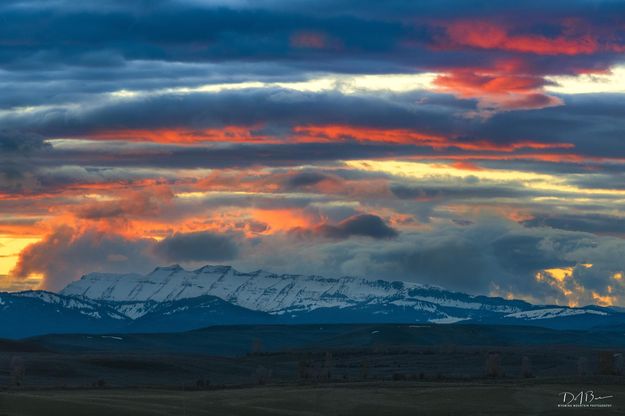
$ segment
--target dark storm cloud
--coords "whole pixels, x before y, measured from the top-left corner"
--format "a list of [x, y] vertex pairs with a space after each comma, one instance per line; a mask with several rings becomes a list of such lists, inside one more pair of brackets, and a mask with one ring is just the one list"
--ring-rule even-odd
[[7, 129], [0, 129], [0, 193], [17, 193], [28, 192], [37, 186], [37, 180], [34, 173], [35, 169], [32, 159], [35, 155], [50, 150], [51, 146], [45, 142], [45, 138], [38, 134], [19, 130]]
[[[55, 108], [8, 114], [0, 117], [3, 125], [14, 130], [26, 129], [50, 137], [77, 136], [111, 130], [184, 128], [188, 129], [219, 128], [230, 125], [255, 126], [255, 134], [269, 134], [277, 137], [288, 136], [290, 127], [298, 125], [310, 125], [344, 124], [385, 129], [406, 129], [428, 134], [448, 137], [460, 146], [475, 143], [478, 150], [483, 139], [501, 145], [522, 141], [542, 143], [573, 144], [573, 148], [553, 150], [541, 149], [541, 153], [571, 153], [586, 156], [608, 157], [625, 156], [625, 146], [620, 138], [625, 127], [624, 98], [620, 95], [608, 95], [601, 99], [597, 95], [567, 96], [563, 106], [537, 111], [517, 111], [497, 114], [487, 120], [465, 117], [473, 105], [456, 101], [447, 96], [422, 92], [392, 95], [391, 99], [370, 94], [349, 95], [327, 92], [313, 93], [273, 88], [265, 88], [207, 94], [199, 93], [182, 95], [168, 94], [136, 99], [115, 100], [76, 108]], [[583, 165], [569, 162], [560, 169], [583, 170]], [[453, 147], [444, 149], [448, 155], [457, 150]], [[548, 165], [543, 163], [544, 169], [559, 169]], [[591, 144], [587, 137], [595, 137]]]
[[[120, 2], [103, 2], [88, 7], [56, 2], [52, 4], [34, 2], [27, 7], [11, 2], [3, 6], [4, 24], [1, 34], [9, 46], [4, 49], [4, 61], [18, 64], [33, 56], [51, 54], [68, 45], [59, 59], [66, 61], [94, 48], [115, 50], [127, 59], [211, 60], [224, 59], [306, 59], [321, 55], [327, 59], [333, 56], [374, 56], [384, 52], [386, 59], [422, 63], [432, 59], [426, 47], [417, 55], [395, 53], [401, 41], [407, 40], [425, 45], [440, 33], [423, 23], [429, 19], [486, 16], [501, 16], [518, 19], [520, 13], [536, 21], [536, 9], [547, 15], [568, 17], [572, 14], [588, 19], [597, 25], [608, 25], [620, 22], [616, 16], [624, 10], [623, 5], [616, 2], [556, 2], [538, 7], [538, 3], [518, 5], [511, 2], [500, 2], [497, 6], [456, 1], [414, 3], [396, 0], [393, 5], [387, 3], [340, 1], [320, 5], [315, 2], [256, 2], [240, 8], [237, 2], [220, 2], [214, 3], [163, 1], [124, 5]], [[291, 35], [300, 31], [324, 34], [328, 39], [322, 50], [299, 50], [290, 43]], [[535, 33], [552, 34], [558, 28], [536, 23], [533, 28]], [[332, 47], [332, 38], [338, 42], [336, 48]]]
[[554, 232], [555, 240], [547, 232], [541, 230], [537, 234], [519, 232], [504, 234], [489, 241], [491, 253], [497, 259], [501, 268], [513, 276], [518, 275], [530, 276], [537, 271], [546, 268], [562, 267], [571, 265], [571, 261], [554, 256], [554, 248], [550, 245], [555, 242], [559, 255], [573, 250], [579, 242], [579, 236], [570, 236], [563, 234], [559, 235]]
[[179, 233], [158, 242], [148, 238], [129, 238], [110, 232], [103, 232], [91, 229], [81, 231], [65, 225], [57, 229], [41, 241], [31, 245], [21, 252], [19, 261], [11, 274], [17, 278], [26, 278], [31, 274], [42, 274], [46, 277], [42, 284], [45, 289], [58, 290], [85, 273], [102, 271], [111, 272], [146, 272], [165, 261], [183, 262], [194, 261], [229, 260], [237, 256], [237, 246], [229, 236], [209, 232]]
[[40, 163], [53, 166], [71, 164], [117, 167], [150, 167], [173, 168], [212, 168], [264, 166], [295, 166], [310, 162], [328, 162], [353, 159], [372, 158], [381, 154], [399, 157], [412, 154], [433, 154], [428, 150], [419, 150], [410, 146], [372, 145], [352, 143], [305, 143], [299, 144], [235, 145], [221, 148], [207, 147], [173, 147], [163, 151], [131, 152], [118, 153], [99, 151], [95, 149], [84, 151], [58, 151], [46, 158], [39, 159]]
[[[564, 299], [563, 295], [546, 284], [536, 281], [535, 273], [548, 268], [567, 267], [586, 262], [594, 262], [617, 269], [624, 263], [615, 256], [601, 257], [603, 248], [619, 242], [608, 238], [601, 239], [586, 233], [574, 233], [546, 228], [525, 228], [518, 224], [494, 218], [482, 218], [471, 224], [457, 225], [439, 223], [421, 232], [403, 232], [382, 244], [380, 240], [368, 239], [315, 240], [313, 245], [306, 239], [297, 239], [297, 234], [291, 236], [296, 240], [272, 242], [272, 237], [266, 238], [263, 244], [242, 253], [238, 263], [288, 271], [288, 266], [280, 260], [300, 252], [300, 273], [320, 273], [334, 276], [342, 274], [394, 280], [405, 280], [437, 285], [453, 290], [482, 294], [498, 289], [503, 292], [509, 291], [524, 298], [541, 297], [540, 301], [551, 302]], [[603, 281], [604, 286], [610, 282], [605, 275]]]
[[524, 221], [523, 224], [532, 227], [551, 227], [565, 230], [587, 232], [596, 234], [619, 235], [625, 235], [625, 219], [621, 217], [601, 214], [568, 214], [561, 213], [557, 214], [534, 214], [534, 218]]
[[[40, 242], [30, 246], [23, 252], [13, 275], [25, 277], [32, 273], [46, 273], [45, 288], [59, 289], [83, 273], [94, 271], [130, 271], [145, 272], [157, 265], [169, 262], [206, 262], [232, 259], [234, 265], [243, 269], [261, 267], [274, 272], [307, 273], [335, 276], [343, 274], [392, 280], [400, 279], [438, 285], [448, 289], [480, 294], [489, 293], [508, 294], [538, 302], [567, 304], [570, 298], [551, 281], [548, 274], [543, 280], [535, 278], [536, 274], [555, 268], [571, 268], [572, 277], [563, 282], [567, 290], [572, 290], [580, 303], [593, 303], [592, 292], [605, 293], [611, 285], [615, 296], [625, 296], [623, 288], [614, 284], [612, 274], [625, 269], [622, 253], [625, 247], [622, 239], [541, 227], [526, 228], [518, 224], [495, 219], [482, 218], [474, 223], [461, 226], [440, 224], [422, 232], [404, 232], [383, 243], [377, 238], [356, 238], [313, 240], [297, 238], [294, 234], [262, 236], [254, 240], [235, 243], [233, 235], [208, 232], [176, 234], [159, 242], [149, 239], [130, 239], [111, 233], [88, 231], [79, 232], [67, 227], [59, 229]], [[286, 259], [300, 258], [297, 269]], [[356, 227], [370, 233], [370, 225]], [[579, 286], [588, 289], [580, 293]], [[352, 225], [360, 222], [351, 220]], [[593, 267], [581, 266], [588, 263]]]
[[[89, 184], [112, 183], [125, 184], [132, 189], [133, 184], [158, 176], [158, 183], [175, 185], [180, 177], [173, 169], [224, 168], [224, 169], [270, 167], [292, 167], [304, 164], [326, 164], [331, 167], [337, 166], [336, 161], [342, 159], [372, 158], [382, 154], [399, 156], [413, 153], [409, 146], [375, 145], [352, 143], [314, 143], [286, 144], [240, 144], [228, 146], [171, 146], [149, 145], [101, 147], [95, 145], [77, 149], [54, 148], [41, 154], [29, 156], [28, 164], [3, 165], [4, 171], [14, 179], [29, 177], [29, 191], [46, 193], [60, 191], [68, 187]], [[324, 177], [333, 183], [339, 184], [341, 175], [350, 180], [383, 179], [389, 175], [376, 173], [369, 173], [343, 169], [335, 172], [333, 168], [329, 173], [311, 173], [312, 177]], [[281, 175], [276, 184], [283, 191], [305, 191], [314, 189], [305, 186], [297, 176], [293, 184], [290, 176]], [[245, 204], [251, 196], [237, 197], [238, 205]], [[24, 192], [24, 188], [12, 187], [12, 193]], [[9, 192], [8, 185], [3, 191]]]
[[[491, 68], [499, 62], [524, 58], [524, 74], [573, 73], [580, 70], [605, 69], [623, 59], [617, 50], [599, 50], [593, 53], [549, 55], [481, 48], [440, 48], [439, 43], [446, 38], [444, 23], [458, 19], [493, 20], [505, 26], [511, 22], [521, 26], [510, 31], [553, 39], [572, 29], [562, 22], [578, 17], [581, 40], [587, 31], [597, 38], [598, 46], [622, 45], [623, 3], [607, 1], [583, 1], [535, 3], [498, 2], [494, 4], [456, 1], [418, 2], [396, 1], [390, 3], [339, 1], [320, 4], [311, 1], [227, 2], [158, 1], [152, 2], [101, 2], [79, 5], [75, 2], [3, 2], [0, 7], [4, 21], [0, 29], [0, 67], [4, 69], [0, 105], [5, 107], [88, 100], [90, 94], [123, 89], [156, 89], [185, 84], [191, 86], [203, 83], [270, 79], [278, 75], [284, 80], [300, 78], [304, 72], [394, 73], [468, 68], [479, 62], [483, 68]], [[306, 41], [297, 44], [298, 35]]]
[[[237, 10], [224, 7], [196, 7], [189, 3], [162, 2], [142, 7], [106, 10], [106, 3], [101, 9], [47, 8], [5, 8], [2, 36], [9, 41], [3, 52], [3, 61], [13, 66], [28, 66], [35, 57], [48, 58], [52, 63], [73, 60], [94, 49], [113, 50], [130, 60], [203, 61], [244, 58], [250, 60], [296, 58], [303, 55], [293, 48], [290, 41], [292, 35], [300, 31], [323, 32], [340, 39], [341, 47], [361, 53], [393, 50], [398, 37], [416, 33], [408, 26], [404, 27], [378, 20], [333, 16], [316, 16], [276, 10], [271, 11], [258, 9]], [[328, 50], [323, 56], [330, 56], [339, 52]], [[63, 45], [72, 45], [63, 49], [62, 55], [57, 52]], [[362, 36], [363, 33], [376, 33], [376, 36]]]
[[256, 62], [252, 63], [236, 62], [203, 63], [195, 62], [135, 61], [125, 61], [118, 55], [107, 51], [96, 53], [105, 60], [110, 54], [111, 64], [100, 62], [84, 67], [62, 65], [54, 69], [50, 64], [18, 69], [4, 72], [0, 82], [3, 93], [0, 97], [0, 108], [7, 108], [41, 105], [60, 105], [70, 103], [84, 103], [90, 106], [94, 100], [107, 100], [107, 93], [123, 90], [136, 91], [145, 91], [210, 84], [225, 84], [253, 80], [267, 82], [277, 81], [284, 82], [306, 80], [308, 76], [299, 72], [289, 65], [273, 62]]
[[625, 190], [625, 174], [623, 171], [623, 166], [619, 164], [620, 165], [605, 165], [595, 170], [606, 173], [593, 174], [586, 171], [584, 175], [579, 175], [571, 178], [571, 183], [581, 187], [608, 190]]
[[618, 1], [602, 0], [553, 0], [546, 3], [540, 0], [528, 0], [521, 3], [514, 0], [502, 0], [495, 2], [481, 1], [467, 2], [455, 0], [442, 0], [417, 2], [402, 0], [388, 0], [382, 3], [376, 0], [304, 0], [286, 1], [282, 0], [261, 3], [251, 2], [236, 2], [231, 4], [247, 5], [251, 7], [261, 4], [268, 9], [276, 8], [291, 10], [302, 10], [304, 6], [316, 5], [305, 9], [312, 14], [343, 14], [390, 19], [408, 19], [412, 15], [432, 17], [484, 16], [501, 14], [507, 12], [520, 16], [527, 14], [533, 16], [538, 11], [544, 15], [557, 14], [567, 11], [573, 15], [582, 12], [608, 16], [621, 10], [623, 6]]
[[[565, 97], [565, 105], [557, 107], [547, 108], [537, 111], [522, 111], [496, 114], [485, 123], [467, 126], [467, 131], [472, 135], [487, 137], [499, 142], [509, 140], [511, 136], [519, 138], [523, 137], [529, 140], [547, 140], [551, 142], [570, 143], [575, 144], [574, 152], [586, 155], [610, 157], [625, 154], [622, 139], [622, 133], [625, 129], [625, 94], [603, 94], [591, 94], [569, 95]], [[587, 140], [591, 136], [595, 140]]]
[[[448, 131], [450, 113], [457, 111], [451, 106], [446, 108], [441, 105], [415, 104], [416, 99], [426, 99], [432, 94], [397, 96], [395, 100], [381, 99], [375, 96], [345, 95], [332, 92], [312, 93], [276, 88], [225, 91], [213, 94], [197, 93], [181, 95], [177, 94], [168, 94], [152, 97], [112, 101], [83, 107], [79, 109], [56, 108], [30, 112], [26, 114], [13, 114], [0, 118], [5, 126], [28, 126], [35, 131], [45, 132], [50, 136], [71, 136], [112, 129], [148, 129], [182, 127], [197, 129], [230, 125], [277, 125], [342, 123], [367, 125], [381, 127], [421, 127], [428, 131]], [[471, 107], [465, 106], [464, 111]]]
[[78, 278], [83, 274], [96, 271], [119, 272], [142, 271], [146, 272], [155, 261], [149, 251], [154, 244], [154, 240], [148, 239], [128, 239], [112, 233], [105, 233], [92, 230], [81, 232], [67, 226], [59, 228], [42, 240], [27, 247], [20, 255], [20, 260], [11, 274], [19, 278], [26, 278], [31, 274], [44, 274], [45, 278], [41, 285], [45, 288], [51, 290], [59, 290], [72, 281]]
[[302, 172], [291, 176], [286, 179], [286, 185], [287, 189], [294, 189], [316, 185], [324, 181], [335, 181], [336, 179], [330, 175], [319, 172], [310, 171], [308, 172]]
[[155, 254], [160, 258], [170, 261], [215, 261], [230, 260], [237, 257], [238, 251], [237, 245], [231, 237], [217, 233], [207, 232], [194, 232], [190, 233], [177, 233], [170, 237], [164, 239], [155, 245]]
[[50, 145], [45, 142], [45, 138], [38, 134], [16, 130], [0, 129], [0, 157], [5, 156], [9, 156], [13, 157], [27, 154], [50, 147]]
[[[437, 285], [450, 289], [479, 294], [490, 293], [505, 295], [511, 293], [516, 297], [544, 303], [568, 304], [570, 299], [582, 304], [596, 303], [591, 292], [607, 293], [609, 285], [621, 297], [625, 295], [625, 288], [615, 286], [612, 274], [624, 268], [625, 264], [619, 251], [625, 248], [622, 238], [598, 237], [588, 233], [566, 231], [543, 227], [527, 228], [515, 223], [493, 218], [481, 218], [474, 223], [461, 226], [439, 224], [424, 232], [405, 232], [382, 245], [377, 241], [364, 239], [330, 240], [310, 246], [307, 240], [277, 242], [280, 250], [267, 238], [264, 244], [241, 256], [240, 264], [288, 272], [289, 268], [281, 259], [299, 252], [300, 264], [299, 273], [325, 274], [334, 276], [342, 274], [392, 280], [397, 279]], [[558, 268], [571, 268], [572, 277], [564, 282], [562, 287], [575, 294], [570, 298], [557, 286], [558, 282], [547, 274], [544, 280], [537, 279], [535, 274]], [[587, 292], [579, 291], [579, 287], [587, 288]], [[593, 264], [590, 269], [583, 264]]]
[[368, 214], [359, 214], [350, 217], [342, 221], [335, 225], [330, 224], [326, 224], [310, 229], [296, 229], [291, 232], [295, 235], [304, 236], [320, 236], [332, 239], [347, 239], [351, 237], [368, 237], [374, 239], [389, 239], [399, 236], [398, 231], [386, 224], [383, 219], [376, 215]]

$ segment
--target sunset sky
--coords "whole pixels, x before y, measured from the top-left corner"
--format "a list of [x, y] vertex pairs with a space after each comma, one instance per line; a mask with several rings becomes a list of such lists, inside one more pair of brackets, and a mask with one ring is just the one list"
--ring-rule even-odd
[[240, 269], [405, 280], [437, 285], [453, 290], [565, 305], [625, 305], [625, 2], [606, 0], [495, 1], [303, 0], [157, 0], [143, 1], [5, 0], [0, 3], [0, 290], [58, 289], [89, 271], [146, 272], [158, 265], [230, 264]]

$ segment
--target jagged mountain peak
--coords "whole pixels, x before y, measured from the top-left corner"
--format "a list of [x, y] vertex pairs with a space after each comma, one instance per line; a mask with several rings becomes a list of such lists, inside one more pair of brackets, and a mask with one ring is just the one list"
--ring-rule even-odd
[[197, 274], [206, 273], [226, 273], [232, 270], [234, 270], [232, 266], [224, 265], [206, 265], [204, 266], [193, 271], [193, 272]]
[[165, 266], [158, 266], [149, 274], [151, 274], [164, 271], [168, 272], [172, 272], [185, 271], [185, 270], [181, 265], [177, 264], [171, 264], [173, 265]]

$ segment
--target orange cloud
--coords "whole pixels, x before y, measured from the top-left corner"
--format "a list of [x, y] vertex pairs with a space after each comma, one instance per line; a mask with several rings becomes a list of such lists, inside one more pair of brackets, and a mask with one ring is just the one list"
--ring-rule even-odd
[[[458, 97], [476, 99], [482, 111], [530, 109], [538, 109], [564, 104], [559, 98], [545, 93], [543, 89], [545, 68], [540, 69], [535, 60], [530, 60], [519, 54], [572, 56], [594, 54], [604, 52], [623, 52], [624, 46], [615, 41], [614, 35], [601, 28], [594, 27], [579, 19], [564, 19], [554, 22], [545, 22], [559, 28], [559, 34], [555, 36], [528, 33], [523, 20], [505, 24], [501, 21], [469, 20], [464, 19], [437, 23], [436, 26], [444, 32], [436, 38], [432, 48], [438, 50], [466, 50], [470, 48], [488, 50], [497, 50], [516, 53], [515, 57], [503, 58], [473, 67], [451, 68], [444, 74], [434, 80], [440, 91], [450, 93]], [[604, 66], [596, 68], [577, 68], [569, 66], [568, 71], [596, 73], [607, 70]]]
[[300, 142], [311, 142], [338, 141], [351, 139], [359, 141], [372, 142], [383, 142], [399, 144], [423, 144], [429, 146], [442, 147], [447, 140], [444, 137], [402, 129], [384, 129], [352, 126], [346, 125], [311, 125], [307, 126], [297, 126], [293, 128], [295, 135], [295, 139]]
[[408, 159], [432, 159], [463, 160], [524, 160], [539, 161], [555, 163], [562, 163], [567, 162], [578, 163], [592, 161], [600, 161], [599, 158], [587, 157], [569, 153], [529, 153], [513, 154], [509, 153], [507, 154], [478, 154], [450, 155], [448, 156], [444, 155], [432, 157], [411, 157]]
[[[430, 133], [406, 129], [388, 129], [338, 124], [327, 124], [325, 125], [304, 125], [294, 126], [290, 137], [283, 138], [259, 134], [250, 128], [232, 126], [221, 129], [208, 129], [197, 131], [181, 129], [133, 130], [118, 130], [93, 133], [89, 138], [102, 140], [147, 141], [162, 143], [191, 144], [205, 142], [230, 143], [238, 142], [247, 143], [261, 142], [267, 144], [275, 144], [288, 142], [303, 143], [319, 143], [354, 140], [361, 142], [379, 142], [395, 144], [424, 146], [439, 150], [453, 148], [474, 151], [492, 151], [511, 152], [521, 149], [569, 149], [575, 146], [569, 143], [548, 143], [526, 140], [519, 140], [508, 143], [499, 143], [486, 139], [475, 139], [467, 141]], [[452, 75], [440, 76], [437, 82], [442, 85], [448, 80], [452, 80], [450, 86], [456, 93], [468, 96], [477, 95], [483, 89], [497, 91], [496, 86], [469, 82], [463, 92], [462, 88], [463, 80], [458, 84], [453, 84], [463, 77], [457, 78]], [[87, 189], [91, 187], [98, 189], [107, 186], [116, 187], [120, 184], [87, 184], [74, 184], [73, 187]], [[510, 81], [509, 87], [522, 89], [527, 84]], [[524, 97], [531, 101], [535, 95], [522, 93]], [[220, 181], [227, 179], [222, 174], [218, 173]], [[224, 182], [234, 181], [238, 183], [238, 179], [233, 177]], [[209, 177], [203, 180], [208, 185]], [[473, 79], [470, 75], [467, 79]]]
[[464, 47], [470, 47], [482, 49], [495, 49], [542, 55], [568, 55], [591, 54], [597, 52], [603, 48], [596, 36], [589, 34], [570, 33], [555, 37], [549, 37], [538, 35], [511, 35], [503, 25], [487, 21], [461, 20], [448, 23], [445, 28], [447, 37], [439, 47], [457, 48]]
[[46, 227], [41, 224], [40, 222], [36, 222], [32, 224], [25, 224], [17, 222], [15, 223], [0, 223], [0, 235], [12, 236], [19, 237], [25, 237], [27, 236], [38, 237], [42, 235], [46, 232]]
[[181, 128], [158, 129], [152, 130], [130, 129], [116, 130], [97, 132], [89, 135], [91, 139], [108, 140], [143, 141], [162, 143], [191, 144], [206, 142], [278, 142], [275, 138], [260, 134], [255, 131], [258, 127], [230, 126], [226, 126], [222, 128], [213, 128], [196, 130]]
[[312, 222], [312, 218], [299, 210], [281, 209], [253, 209], [251, 212], [252, 217], [258, 221], [267, 224], [269, 227], [268, 231], [272, 233], [280, 231], [287, 231], [294, 228], [306, 228], [310, 226]]
[[481, 171], [484, 170], [483, 168], [478, 165], [471, 162], [465, 161], [458, 161], [451, 164], [452, 167], [459, 170]]
[[561, 105], [563, 101], [556, 97], [545, 94], [541, 91], [545, 81], [540, 77], [530, 75], [507, 73], [499, 69], [463, 69], [453, 71], [437, 77], [434, 82], [440, 91], [450, 93], [461, 98], [476, 98], [482, 108], [500, 109], [537, 109]]
[[427, 134], [404, 129], [385, 129], [340, 125], [316, 125], [314, 126], [297, 126], [293, 129], [296, 134], [295, 139], [298, 141], [311, 142], [330, 141], [353, 140], [365, 142], [381, 142], [399, 144], [411, 144], [425, 146], [437, 149], [455, 148], [474, 151], [494, 151], [511, 152], [521, 149], [566, 149], [573, 148], [574, 144], [564, 143], [547, 143], [524, 140], [510, 143], [500, 144], [487, 140], [461, 141], [451, 138]]

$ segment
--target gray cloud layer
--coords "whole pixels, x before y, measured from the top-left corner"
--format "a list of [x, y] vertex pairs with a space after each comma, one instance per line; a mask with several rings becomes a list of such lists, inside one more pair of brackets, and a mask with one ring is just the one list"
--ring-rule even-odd
[[[89, 232], [82, 234], [67, 228], [62, 228], [45, 240], [30, 247], [26, 252], [16, 274], [47, 273], [46, 288], [58, 289], [84, 272], [101, 270], [118, 271], [147, 271], [160, 259], [195, 266], [212, 261], [226, 260], [243, 269], [265, 268], [272, 271], [335, 275], [345, 274], [377, 278], [410, 280], [478, 294], [488, 293], [503, 295], [509, 293], [538, 302], [566, 304], [572, 299], [584, 304], [596, 302], [591, 293], [607, 295], [609, 285], [611, 296], [622, 298], [625, 294], [625, 286], [608, 277], [625, 268], [622, 254], [625, 244], [622, 239], [546, 228], [526, 228], [518, 224], [492, 219], [469, 225], [441, 225], [431, 232], [403, 233], [381, 246], [375, 240], [359, 239], [312, 241], [287, 234], [268, 236], [253, 240], [234, 240], [229, 236], [210, 233], [177, 234], [160, 242], [144, 239], [130, 240], [114, 235]], [[539, 280], [534, 277], [544, 269], [571, 267], [572, 275], [559, 289], [554, 279]], [[572, 290], [574, 297], [564, 295], [563, 289]], [[297, 271], [293, 267], [292, 258], [298, 258]], [[593, 264], [590, 269], [581, 264]]]

